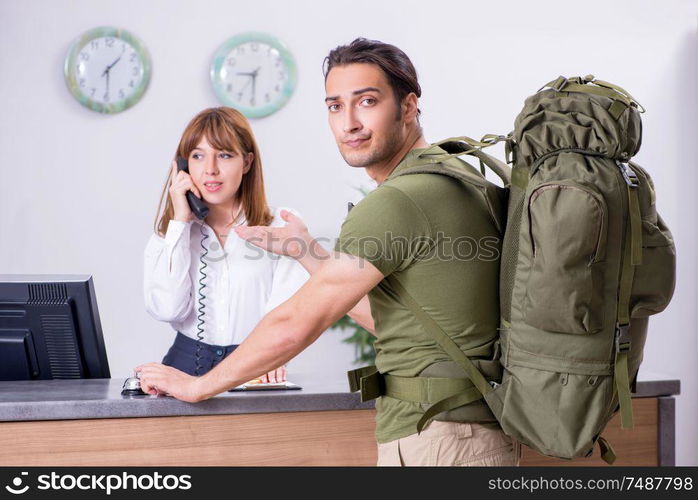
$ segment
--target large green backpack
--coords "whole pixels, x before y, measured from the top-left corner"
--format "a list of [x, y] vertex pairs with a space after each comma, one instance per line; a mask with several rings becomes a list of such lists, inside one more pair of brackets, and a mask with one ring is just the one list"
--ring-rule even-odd
[[[483, 375], [472, 361], [413, 299], [392, 275], [387, 278], [422, 324], [466, 374], [470, 385], [428, 405], [417, 430], [438, 414], [483, 398], [505, 432], [543, 455], [568, 459], [590, 455], [598, 442], [603, 460], [614, 462], [615, 454], [601, 434], [611, 417], [620, 409], [622, 428], [632, 428], [631, 388], [636, 379], [646, 338], [648, 316], [662, 311], [672, 298], [675, 281], [675, 249], [670, 232], [656, 211], [654, 184], [645, 170], [630, 160], [641, 146], [641, 126], [638, 103], [622, 88], [589, 77], [558, 78], [527, 99], [509, 136], [486, 136], [481, 142], [462, 137], [441, 141], [428, 150], [399, 174], [440, 173], [477, 185], [477, 169], [454, 157], [469, 154], [479, 158], [483, 174], [479, 180], [493, 217], [505, 225], [500, 268], [500, 361], [503, 368], [501, 383]], [[510, 180], [506, 165], [480, 151], [483, 147], [505, 140], [508, 161], [513, 164]], [[376, 378], [370, 368], [349, 372], [352, 389], [362, 389]], [[393, 397], [419, 398], [419, 376], [413, 384], [406, 384]], [[504, 190], [484, 180], [484, 166], [488, 166], [504, 180]], [[390, 384], [383, 383], [381, 394], [390, 395]], [[508, 209], [503, 215], [502, 192]], [[427, 385], [436, 386], [437, 379], [430, 379]]]

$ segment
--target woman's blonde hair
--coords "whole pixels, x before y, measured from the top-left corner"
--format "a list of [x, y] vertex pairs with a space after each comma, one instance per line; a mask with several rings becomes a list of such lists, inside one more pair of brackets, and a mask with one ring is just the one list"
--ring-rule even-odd
[[[184, 130], [175, 155], [187, 158], [204, 137], [212, 147], [224, 151], [233, 151], [244, 156], [252, 152], [254, 157], [248, 172], [243, 175], [238, 193], [248, 225], [253, 226], [261, 225], [266, 226], [271, 223], [272, 216], [266, 201], [260, 153], [248, 120], [237, 110], [227, 107], [219, 107], [204, 109], [192, 119]], [[162, 237], [166, 234], [169, 223], [174, 216], [174, 210], [168, 190], [173, 173], [170, 167], [161, 196], [155, 221], [155, 232]]]

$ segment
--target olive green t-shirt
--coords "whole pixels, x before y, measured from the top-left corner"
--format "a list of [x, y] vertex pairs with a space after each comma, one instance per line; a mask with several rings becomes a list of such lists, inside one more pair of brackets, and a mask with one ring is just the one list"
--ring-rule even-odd
[[[383, 183], [371, 192], [350, 211], [343, 225], [334, 250], [366, 259], [386, 276], [393, 274], [422, 307], [463, 350], [485, 345], [496, 338], [499, 318], [498, 298], [499, 234], [487, 209], [485, 198], [476, 188], [444, 175], [426, 174], [395, 175], [421, 148], [410, 152]], [[432, 363], [451, 359], [422, 326], [384, 279], [368, 294], [376, 331], [376, 365], [380, 373], [409, 377], [416, 376]], [[382, 396], [377, 400], [376, 439], [380, 444], [416, 433], [416, 425], [424, 412], [419, 404]]]

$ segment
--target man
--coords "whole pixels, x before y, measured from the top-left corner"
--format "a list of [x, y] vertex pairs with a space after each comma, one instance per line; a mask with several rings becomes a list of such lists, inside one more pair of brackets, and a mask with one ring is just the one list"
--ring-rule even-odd
[[[376, 365], [381, 374], [407, 378], [465, 376], [405, 304], [405, 294], [410, 294], [466, 353], [477, 353], [474, 361], [479, 368], [497, 365], [494, 353], [498, 322], [498, 259], [461, 258], [460, 244], [499, 236], [480, 193], [458, 181], [438, 174], [395, 175], [428, 146], [419, 123], [418, 97], [422, 96], [414, 66], [404, 52], [391, 45], [361, 38], [331, 51], [325, 61], [326, 101], [331, 128], [343, 157], [351, 167], [362, 168], [380, 185], [350, 211], [334, 250], [329, 255], [312, 239], [302, 221], [290, 214], [284, 215], [289, 224], [284, 228], [237, 228], [239, 235], [269, 250], [297, 258], [312, 276], [293, 297], [265, 316], [243, 344], [208, 374], [196, 378], [154, 362], [137, 367], [144, 392], [161, 391], [191, 403], [206, 399], [281, 366], [302, 351], [338, 319], [347, 313], [376, 336]], [[377, 399], [378, 465], [518, 465], [521, 444], [504, 434], [482, 400], [439, 414], [418, 434], [416, 426], [428, 405], [384, 395]], [[400, 281], [405, 293], [395, 289], [392, 279]]]

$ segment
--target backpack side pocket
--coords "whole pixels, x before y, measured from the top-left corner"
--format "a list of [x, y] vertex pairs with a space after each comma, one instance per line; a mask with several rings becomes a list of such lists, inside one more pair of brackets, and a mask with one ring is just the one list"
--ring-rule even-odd
[[642, 225], [642, 264], [636, 267], [633, 282], [630, 300], [631, 318], [642, 318], [658, 313], [664, 310], [672, 298], [675, 286], [675, 272], [676, 258], [674, 242], [671, 233], [661, 217], [657, 214], [657, 224], [643, 218]]
[[528, 203], [528, 217], [532, 256], [532, 260], [523, 307], [525, 323], [550, 332], [577, 334], [588, 334], [598, 332], [603, 326], [603, 263], [606, 249], [607, 209], [604, 198], [593, 187], [570, 181], [555, 181], [540, 185], [531, 192]]

